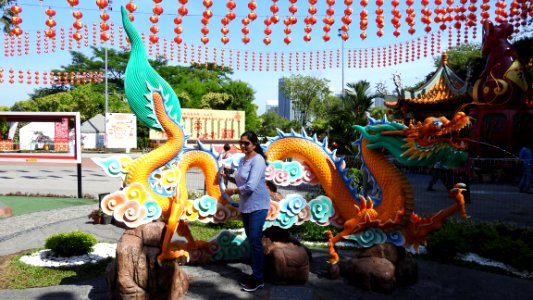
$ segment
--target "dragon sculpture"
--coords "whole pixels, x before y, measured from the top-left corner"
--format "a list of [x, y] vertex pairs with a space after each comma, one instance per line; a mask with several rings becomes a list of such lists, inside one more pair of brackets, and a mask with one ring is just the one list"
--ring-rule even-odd
[[[309, 136], [304, 132], [280, 133], [263, 146], [269, 161], [266, 177], [281, 186], [308, 184], [320, 184], [326, 193], [308, 201], [298, 194], [290, 194], [280, 201], [272, 201], [265, 228], [272, 226], [287, 228], [308, 221], [324, 226], [329, 224], [344, 228], [335, 236], [327, 231], [332, 264], [340, 259], [333, 246], [343, 238], [354, 240], [364, 247], [388, 241], [398, 245], [418, 245], [424, 242], [428, 233], [440, 227], [444, 219], [457, 212], [466, 217], [464, 202], [461, 192], [463, 188], [459, 183], [450, 193], [455, 203], [425, 218], [414, 213], [414, 197], [412, 188], [405, 177], [385, 155], [384, 149], [400, 163], [407, 166], [428, 166], [440, 161], [449, 166], [461, 164], [467, 157], [466, 146], [457, 133], [470, 125], [469, 117], [459, 111], [450, 121], [445, 118], [427, 118], [425, 122], [407, 127], [398, 123], [369, 118], [370, 125], [353, 127], [362, 135], [357, 142], [363, 170], [368, 173], [371, 189], [362, 196], [344, 161], [327, 148], [327, 138], [320, 142], [316, 136]], [[168, 225], [158, 260], [185, 258], [198, 261], [235, 259], [246, 253], [244, 239], [224, 231], [209, 241], [195, 241], [188, 227], [188, 221], [221, 222], [238, 218], [237, 203], [223, 192], [225, 186], [218, 176], [219, 169], [226, 163], [237, 165], [238, 155], [221, 162], [218, 153], [199, 142], [198, 148], [187, 148], [183, 127], [179, 124], [180, 112], [179, 101], [170, 87], [148, 64], [141, 39], [129, 20], [126, 11], [122, 8], [123, 23], [132, 47], [125, 79], [126, 94], [131, 108], [142, 122], [153, 128], [164, 130], [169, 140], [160, 147], [134, 160], [125, 155], [93, 160], [109, 175], [123, 178], [123, 185], [121, 189], [106, 196], [101, 203], [103, 211], [132, 228], [163, 218]], [[184, 176], [191, 167], [203, 170], [206, 184], [206, 195], [189, 200]], [[175, 233], [185, 238], [186, 242], [172, 239]]]
[[512, 105], [521, 104], [528, 87], [525, 77], [524, 69], [518, 58], [516, 51], [510, 43], [508, 39], [513, 33], [513, 25], [509, 23], [504, 22], [499, 25], [495, 26], [487, 19], [483, 25], [483, 31], [482, 54], [487, 60], [484, 70], [480, 75], [473, 88], [473, 94], [474, 104], [483, 105], [500, 105], [505, 104]]

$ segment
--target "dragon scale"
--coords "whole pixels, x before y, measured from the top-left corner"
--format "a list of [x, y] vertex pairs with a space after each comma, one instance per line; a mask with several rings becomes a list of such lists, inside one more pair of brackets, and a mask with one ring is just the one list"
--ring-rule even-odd
[[133, 162], [130, 167], [125, 180], [125, 184], [129, 185], [135, 182], [141, 183], [162, 208], [163, 214], [168, 216], [170, 203], [171, 200], [167, 197], [162, 196], [154, 192], [148, 183], [150, 175], [153, 171], [169, 162], [177, 156], [183, 146], [185, 137], [181, 128], [170, 119], [165, 112], [162, 96], [155, 91], [152, 95], [154, 100], [154, 105], [157, 117], [168, 137], [168, 141], [156, 149], [140, 157]]
[[269, 145], [266, 153], [268, 161], [282, 160], [289, 158], [293, 158], [305, 161], [319, 180], [321, 185], [325, 192], [330, 198], [335, 199], [334, 203], [336, 210], [340, 215], [343, 220], [346, 220], [355, 214], [354, 197], [344, 182], [331, 159], [321, 147], [312, 141], [300, 138], [292, 138], [288, 137], [275, 141]]
[[403, 215], [403, 223], [408, 219], [414, 208], [414, 198], [413, 189], [405, 177], [380, 151], [368, 149], [367, 146], [369, 142], [363, 138], [360, 149], [362, 158], [368, 169], [376, 179], [376, 181], [380, 188], [383, 194], [383, 200], [379, 206], [374, 207], [378, 214], [380, 220], [384, 221], [391, 220], [396, 220], [398, 215]]

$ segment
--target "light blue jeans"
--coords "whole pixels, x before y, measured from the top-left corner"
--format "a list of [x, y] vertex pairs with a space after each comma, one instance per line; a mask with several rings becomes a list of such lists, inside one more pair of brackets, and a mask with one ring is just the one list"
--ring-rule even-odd
[[258, 210], [250, 213], [241, 213], [245, 231], [248, 241], [250, 248], [251, 263], [252, 271], [252, 275], [257, 279], [263, 281], [264, 255], [264, 251], [262, 242], [263, 228], [267, 216], [268, 210]]

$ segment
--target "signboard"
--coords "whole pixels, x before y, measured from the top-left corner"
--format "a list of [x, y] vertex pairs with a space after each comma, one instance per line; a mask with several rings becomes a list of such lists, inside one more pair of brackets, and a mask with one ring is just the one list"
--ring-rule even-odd
[[106, 116], [106, 135], [107, 139], [106, 148], [137, 148], [137, 133], [136, 118], [134, 114], [116, 113], [108, 113]]
[[[189, 141], [194, 141], [199, 140], [203, 141], [210, 140], [234, 140], [239, 139], [240, 135], [245, 132], [245, 111], [216, 110], [194, 109], [182, 109], [182, 118], [181, 122], [184, 126], [185, 133], [189, 135]], [[150, 140], [166, 140], [167, 138], [164, 132], [160, 132], [155, 130], [150, 130]]]
[[81, 149], [80, 116], [78, 112], [0, 112], [0, 161], [27, 162], [81, 163]]

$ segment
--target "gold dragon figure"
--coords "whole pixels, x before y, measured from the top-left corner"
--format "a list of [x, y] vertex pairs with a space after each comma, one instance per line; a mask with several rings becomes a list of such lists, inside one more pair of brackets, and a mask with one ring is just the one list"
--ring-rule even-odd
[[[308, 221], [321, 225], [334, 224], [344, 229], [335, 236], [327, 232], [332, 264], [338, 262], [339, 257], [334, 248], [335, 244], [343, 238], [353, 237], [360, 233], [377, 232], [379, 242], [392, 241], [399, 245], [418, 245], [424, 242], [428, 233], [440, 227], [444, 219], [456, 212], [467, 217], [461, 192], [464, 186], [458, 184], [450, 193], [455, 202], [449, 207], [423, 218], [414, 213], [414, 197], [412, 188], [405, 177], [388, 157], [387, 153], [401, 164], [408, 166], [430, 166], [438, 161], [449, 166], [459, 165], [467, 159], [466, 145], [457, 133], [470, 125], [469, 118], [460, 111], [450, 121], [445, 118], [428, 118], [424, 122], [407, 127], [403, 124], [370, 118], [368, 126], [353, 126], [362, 136], [357, 142], [363, 170], [368, 173], [373, 189], [364, 196], [354, 186], [344, 162], [327, 148], [327, 139], [321, 142], [305, 133], [281, 133], [264, 145], [269, 162], [266, 176], [281, 185], [309, 183], [320, 183], [326, 195], [307, 201], [301, 196], [290, 194], [280, 201], [271, 201], [271, 206], [265, 227], [276, 226], [287, 228]], [[132, 109], [139, 119], [151, 128], [164, 130], [169, 140], [157, 149], [134, 160], [124, 155], [107, 159], [93, 159], [110, 175], [124, 178], [123, 187], [102, 200], [102, 210], [132, 228], [162, 218], [168, 223], [158, 260], [189, 258], [192, 252], [195, 260], [206, 260], [201, 251], [214, 259], [235, 258], [241, 251], [237, 248], [241, 243], [228, 242], [228, 235], [208, 242], [194, 240], [188, 227], [187, 221], [222, 222], [239, 217], [235, 204], [223, 191], [225, 186], [217, 174], [222, 165], [218, 153], [199, 144], [198, 148], [185, 148], [186, 136], [179, 122], [181, 115], [179, 101], [169, 85], [152, 69], [148, 63], [140, 37], [131, 24], [126, 11], [122, 9], [123, 24], [132, 46], [125, 79], [126, 96]], [[206, 195], [197, 199], [189, 199], [184, 175], [191, 168], [201, 168], [206, 182]], [[175, 232], [186, 238], [187, 243], [171, 242]]]

